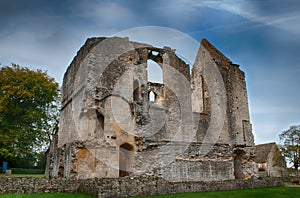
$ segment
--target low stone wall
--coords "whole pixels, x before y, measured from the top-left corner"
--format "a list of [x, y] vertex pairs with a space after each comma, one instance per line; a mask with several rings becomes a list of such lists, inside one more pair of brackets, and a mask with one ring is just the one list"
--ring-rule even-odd
[[104, 198], [109, 197], [142, 196], [162, 194], [171, 194], [187, 192], [195, 192], [212, 191], [229, 190], [270, 187], [277, 186], [282, 186], [283, 184], [280, 179], [274, 178], [263, 179], [259, 180], [235, 181], [205, 182], [170, 182], [158, 177], [144, 177], [130, 178], [130, 177], [115, 179], [90, 179], [86, 180], [54, 179], [46, 180], [48, 179], [28, 178], [6, 178], [0, 177], [0, 194], [12, 193], [23, 194], [49, 192], [66, 192], [73, 193], [80, 192]]
[[10, 193], [15, 194], [25, 194], [49, 192], [77, 192], [80, 185], [80, 182], [77, 180], [55, 179], [49, 179], [51, 180], [35, 178], [27, 177], [0, 177], [0, 194], [6, 194]]
[[280, 179], [276, 178], [271, 178], [259, 180], [240, 180], [212, 182], [170, 182], [165, 180], [161, 178], [154, 178], [140, 177], [132, 179], [128, 178], [121, 178], [117, 180], [113, 180], [98, 181], [98, 197], [104, 198], [109, 197], [141, 196], [145, 196], [163, 194], [173, 194], [187, 192], [201, 192], [210, 191], [233, 190], [255, 188], [273, 187], [276, 186], [282, 186], [283, 184]]

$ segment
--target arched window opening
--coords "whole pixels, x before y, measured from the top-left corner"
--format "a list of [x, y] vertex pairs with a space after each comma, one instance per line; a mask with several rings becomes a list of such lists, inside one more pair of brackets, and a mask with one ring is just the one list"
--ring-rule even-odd
[[134, 79], [133, 86], [133, 101], [139, 101], [139, 97], [140, 93], [139, 83], [137, 79], [135, 81]]
[[104, 119], [105, 119], [103, 115], [99, 112], [97, 110], [97, 119], [102, 130], [104, 130]]
[[162, 69], [159, 64], [158, 64], [152, 60], [150, 59], [148, 60], [147, 61], [147, 62], [148, 82], [152, 82], [161, 83], [162, 85], [163, 81], [163, 73]]
[[151, 102], [155, 102], [156, 100], [156, 95], [152, 90], [149, 94], [149, 101]]
[[129, 176], [130, 172], [130, 167], [132, 163], [133, 157], [133, 146], [127, 143], [125, 143], [121, 145], [119, 149], [119, 177], [122, 177]]
[[159, 53], [160, 52], [154, 51], [151, 52], [153, 56], [157, 56]]

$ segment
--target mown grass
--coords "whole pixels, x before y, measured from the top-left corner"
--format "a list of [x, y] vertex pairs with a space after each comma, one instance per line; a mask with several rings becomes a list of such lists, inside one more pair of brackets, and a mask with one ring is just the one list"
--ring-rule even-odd
[[41, 193], [39, 194], [5, 194], [1, 195], [0, 193], [0, 198], [96, 198], [93, 196], [91, 196], [83, 194], [79, 194], [61, 193]]
[[[147, 196], [153, 198], [157, 197], [164, 198], [212, 198], [210, 197], [219, 198], [228, 198], [226, 197], [235, 198], [264, 198], [269, 197], [276, 198], [291, 197], [295, 197], [299, 198], [300, 196], [300, 188], [282, 187], [276, 187], [272, 188], [251, 189], [243, 190], [225, 191], [213, 192], [209, 192], [189, 193], [175, 194], [169, 195], [165, 195]], [[137, 196], [135, 197], [130, 197], [133, 198], [143, 198], [141, 197]]]
[[[243, 190], [226, 191], [212, 192], [187, 193], [167, 195], [147, 196], [153, 198], [157, 197], [162, 198], [212, 198], [210, 197], [219, 198], [261, 198], [270, 197], [275, 198], [292, 197], [300, 197], [300, 188], [294, 187], [296, 188], [286, 187], [276, 187], [272, 188], [251, 189]], [[93, 198], [93, 196], [82, 194], [78, 194], [56, 193], [42, 193], [40, 194], [29, 194], [25, 195], [25, 194], [20, 195], [14, 194], [7, 194], [1, 195], [0, 193], [0, 198]], [[146, 197], [135, 196], [130, 198], [144, 198]]]
[[28, 177], [41, 178], [45, 178], [45, 175], [43, 174], [14, 174], [8, 175], [4, 174], [0, 174], [0, 177]]

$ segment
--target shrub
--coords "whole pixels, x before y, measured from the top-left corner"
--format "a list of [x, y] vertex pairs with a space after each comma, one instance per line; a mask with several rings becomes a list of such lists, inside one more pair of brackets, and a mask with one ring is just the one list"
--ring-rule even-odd
[[43, 169], [31, 169], [15, 168], [11, 168], [13, 174], [44, 174], [45, 172], [45, 170]]

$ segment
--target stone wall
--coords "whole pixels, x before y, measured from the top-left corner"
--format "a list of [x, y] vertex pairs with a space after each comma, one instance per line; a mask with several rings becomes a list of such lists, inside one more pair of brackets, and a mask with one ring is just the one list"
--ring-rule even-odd
[[[202, 40], [191, 75], [189, 66], [177, 55], [175, 50], [167, 47], [157, 48], [146, 44], [133, 42], [126, 38], [111, 37], [113, 38], [96, 38], [88, 39], [86, 43], [79, 51], [65, 74], [62, 91], [62, 107], [57, 138], [53, 140], [48, 156], [46, 174], [47, 178], [55, 177], [83, 179], [102, 178], [115, 178], [127, 176], [148, 175], [163, 177], [174, 182], [199, 181], [214, 181], [236, 179], [248, 179], [256, 175], [256, 168], [253, 159], [255, 155], [254, 144], [248, 108], [246, 87], [244, 73], [219, 51], [206, 40]], [[149, 82], [149, 60], [154, 61], [162, 69], [163, 83]], [[155, 94], [155, 99], [151, 102], [150, 93]]]
[[207, 182], [169, 182], [161, 178], [157, 177], [149, 179], [148, 177], [133, 178], [135, 179], [127, 178], [122, 178], [110, 180], [106, 179], [101, 180], [101, 187], [99, 184], [98, 191], [98, 197], [104, 198], [109, 197], [141, 196], [146, 196], [162, 194], [172, 194], [188, 192], [201, 192], [212, 191], [233, 190], [255, 188], [262, 188], [267, 187], [282, 186], [282, 182], [278, 179], [270, 178], [262, 180], [239, 180]]
[[38, 193], [59, 192], [65, 192], [70, 193], [77, 192], [79, 187], [79, 180], [54, 179], [49, 180], [45, 179], [26, 177], [12, 177], [10, 178], [0, 177], [0, 194], [25, 194]]
[[83, 193], [103, 198], [108, 197], [142, 196], [156, 195], [161, 194], [171, 194], [189, 192], [219, 191], [222, 190], [231, 190], [255, 188], [282, 186], [282, 182], [277, 178], [270, 178], [258, 180], [236, 180], [226, 181], [204, 182], [170, 182], [160, 177], [141, 176], [135, 178], [127, 177], [115, 179], [103, 178], [82, 180], [60, 179], [50, 179], [52, 180], [33, 178], [8, 178], [0, 177], [0, 194], [5, 194], [9, 193], [22, 194], [50, 192]]

